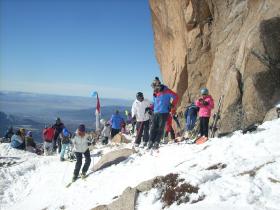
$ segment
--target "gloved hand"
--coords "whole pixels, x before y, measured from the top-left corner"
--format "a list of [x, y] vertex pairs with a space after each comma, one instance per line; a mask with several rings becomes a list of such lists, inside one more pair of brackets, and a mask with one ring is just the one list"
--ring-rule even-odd
[[199, 102], [203, 103], [204, 99], [202, 98], [197, 99], [199, 100]]
[[145, 113], [147, 113], [148, 111], [148, 114], [151, 110], [152, 111], [150, 107], [146, 107], [145, 109]]
[[210, 104], [206, 101], [201, 102], [204, 103], [202, 104], [206, 106]]

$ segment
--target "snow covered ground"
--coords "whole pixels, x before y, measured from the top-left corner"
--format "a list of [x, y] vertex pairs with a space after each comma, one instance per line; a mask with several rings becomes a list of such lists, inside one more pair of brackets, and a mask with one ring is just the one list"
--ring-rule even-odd
[[[125, 188], [129, 186], [134, 187], [143, 181], [153, 178], [158, 175], [165, 175], [169, 173], [177, 173], [188, 182], [200, 188], [198, 194], [206, 196], [204, 200], [195, 204], [175, 204], [165, 209], [174, 210], [190, 209], [203, 210], [237, 210], [264, 209], [271, 210], [280, 209], [280, 118], [263, 124], [259, 127], [257, 132], [243, 135], [238, 130], [232, 137], [216, 138], [201, 145], [171, 144], [161, 147], [159, 153], [153, 156], [147, 153], [141, 156], [134, 154], [127, 160], [121, 163], [91, 174], [86, 180], [79, 179], [68, 188], [65, 187], [71, 180], [75, 162], [60, 162], [58, 156], [44, 157], [12, 149], [6, 144], [0, 144], [0, 162], [11, 162], [10, 166], [5, 165], [0, 167], [0, 209], [41, 210], [45, 209], [52, 210], [56, 209], [79, 210], [85, 210], [90, 209], [98, 205], [111, 203], [114, 197], [121, 194]], [[162, 203], [156, 199], [158, 195], [156, 190], [152, 190], [148, 193], [141, 193], [137, 202], [137, 210], [156, 210], [162, 208]], [[225, 164], [226, 168], [213, 170], [205, 170], [218, 163]], [[95, 164], [100, 157], [92, 157]], [[92, 152], [96, 154], [102, 147]], [[103, 151], [108, 152], [108, 148]]]

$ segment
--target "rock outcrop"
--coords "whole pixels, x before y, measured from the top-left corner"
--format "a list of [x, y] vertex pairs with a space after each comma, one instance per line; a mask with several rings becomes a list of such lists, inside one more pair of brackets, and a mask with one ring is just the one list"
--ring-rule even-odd
[[220, 96], [224, 94], [220, 132], [224, 133], [243, 128], [254, 123], [262, 122], [267, 112], [280, 102], [280, 1], [276, 0], [163, 0], [150, 0], [150, 4], [154, 34], [154, 41], [157, 60], [160, 66], [164, 83], [177, 92], [181, 99], [178, 110], [183, 111], [186, 105], [197, 98], [201, 87], [207, 87], [217, 103]]
[[136, 152], [134, 151], [136, 150], [125, 148], [124, 149], [116, 150], [108, 153], [101, 157], [101, 159], [94, 165], [92, 169], [93, 171], [97, 171], [108, 167], [115, 164], [119, 164], [121, 162], [125, 160], [131, 155]]

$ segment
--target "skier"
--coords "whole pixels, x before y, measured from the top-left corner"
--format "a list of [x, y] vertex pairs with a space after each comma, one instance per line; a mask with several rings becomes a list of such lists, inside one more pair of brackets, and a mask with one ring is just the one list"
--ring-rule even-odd
[[214, 103], [213, 99], [211, 95], [209, 95], [209, 92], [207, 88], [203, 88], [200, 90], [201, 96], [195, 103], [196, 106], [199, 107], [199, 111], [200, 127], [200, 137], [205, 137], [205, 139], [203, 140], [207, 141], [208, 139], [208, 135], [209, 119], [211, 115], [211, 111], [214, 107]]
[[119, 113], [119, 112], [120, 111], [116, 110], [115, 114], [113, 114], [110, 120], [111, 128], [111, 138], [113, 139], [114, 136], [119, 133], [122, 127], [125, 122], [124, 120]]
[[192, 102], [186, 109], [185, 114], [184, 112], [186, 124], [186, 133], [185, 138], [188, 139], [192, 138], [196, 135], [195, 133], [195, 129], [194, 129], [196, 124], [197, 114], [199, 110], [199, 108]]
[[66, 150], [69, 149], [69, 148], [71, 141], [70, 142], [71, 135], [67, 128], [63, 128], [63, 130], [61, 134], [60, 135], [62, 146], [60, 154], [60, 161], [64, 161], [65, 159], [64, 160], [64, 155]]
[[73, 151], [75, 152], [76, 160], [77, 160], [75, 166], [74, 172], [72, 180], [73, 182], [77, 180], [82, 164], [82, 157], [84, 154], [85, 159], [85, 163], [82, 169], [82, 173], [80, 177], [85, 178], [87, 172], [91, 162], [91, 160], [89, 148], [90, 138], [88, 134], [86, 134], [85, 126], [84, 124], [80, 124], [78, 128], [75, 136], [72, 140], [73, 146]]
[[150, 132], [149, 142], [148, 149], [155, 148], [153, 149], [158, 149], [159, 145], [159, 143], [163, 135], [166, 122], [167, 119], [171, 110], [174, 110], [176, 105], [178, 101], [178, 95], [166, 86], [162, 84], [161, 83], [158, 77], [157, 76], [152, 84], [152, 88], [154, 89], [153, 98], [153, 103], [151, 107], [146, 108], [146, 111], [151, 111], [149, 110], [153, 109], [154, 113], [152, 120], [152, 124]]
[[12, 137], [11, 140], [11, 144], [10, 144], [12, 148], [23, 150], [25, 150], [25, 129], [22, 128], [17, 131], [16, 132]]
[[146, 99], [145, 99], [143, 94], [142, 92], [138, 92], [136, 95], [136, 99], [133, 103], [131, 113], [132, 113], [132, 117], [136, 119], [136, 131], [137, 131], [134, 145], [135, 147], [139, 147], [139, 144], [140, 146], [142, 135], [143, 137], [143, 142], [141, 146], [142, 147], [148, 146], [147, 145], [149, 138], [149, 124], [150, 116], [146, 111], [145, 113], [146, 108], [150, 106], [150, 102]]
[[54, 136], [54, 127], [53, 129], [51, 125], [49, 126], [45, 126], [44, 130], [43, 128], [43, 132], [44, 148], [44, 155], [46, 155], [46, 156], [51, 154], [52, 152], [53, 143], [52, 143]]
[[58, 153], [62, 152], [61, 151], [61, 138], [60, 140], [59, 135], [62, 131], [64, 127], [64, 124], [62, 123], [60, 118], [58, 117], [56, 120], [55, 124], [51, 127], [55, 130], [53, 142], [53, 150], [55, 153], [58, 146]]

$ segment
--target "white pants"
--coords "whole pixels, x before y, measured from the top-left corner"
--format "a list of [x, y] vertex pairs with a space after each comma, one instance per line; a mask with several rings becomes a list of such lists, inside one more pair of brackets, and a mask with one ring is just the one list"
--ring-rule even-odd
[[44, 145], [44, 155], [47, 156], [52, 154], [53, 145], [52, 142], [46, 142], [45, 140]]

